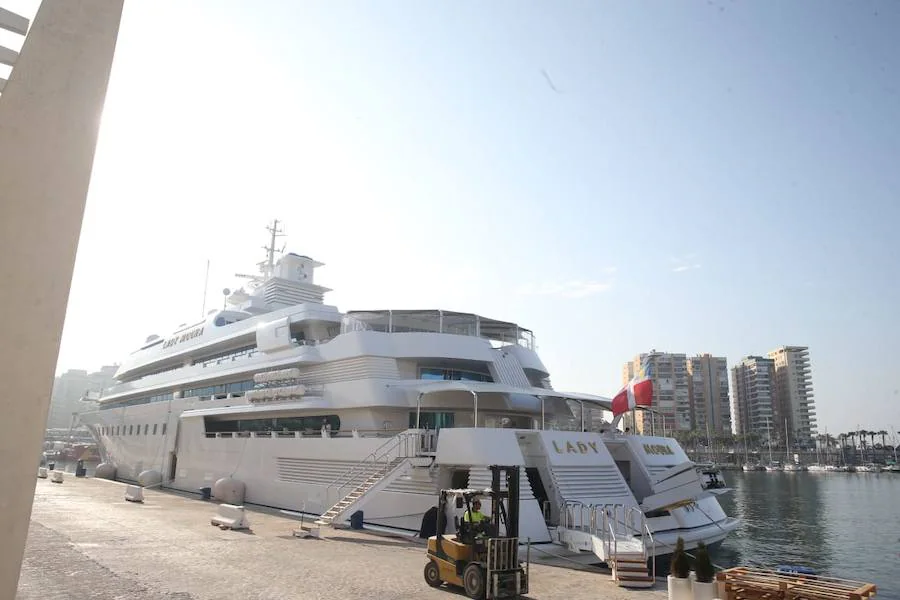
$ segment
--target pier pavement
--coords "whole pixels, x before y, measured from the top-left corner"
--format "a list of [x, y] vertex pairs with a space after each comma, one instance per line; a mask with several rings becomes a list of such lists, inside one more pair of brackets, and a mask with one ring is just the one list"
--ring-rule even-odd
[[[323, 528], [324, 540], [293, 538], [297, 521], [276, 511], [247, 508], [251, 532], [221, 530], [209, 524], [217, 506], [193, 496], [166, 491], [146, 490], [144, 505], [124, 501], [125, 484], [67, 474], [63, 484], [38, 478], [25, 556], [16, 600], [204, 600], [241, 598], [249, 600], [377, 598], [381, 600], [405, 599], [446, 600], [464, 597], [460, 591], [428, 588], [423, 579], [424, 549], [420, 542], [349, 530]], [[606, 572], [583, 571], [531, 564], [531, 598], [538, 600], [564, 599], [569, 600], [660, 600], [666, 597], [664, 580], [653, 590], [628, 590], [617, 587]]]

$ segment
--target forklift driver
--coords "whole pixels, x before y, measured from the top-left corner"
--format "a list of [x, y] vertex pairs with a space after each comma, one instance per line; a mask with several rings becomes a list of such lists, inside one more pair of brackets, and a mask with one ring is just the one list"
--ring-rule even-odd
[[475, 523], [479, 523], [483, 521], [487, 518], [480, 510], [481, 506], [480, 500], [476, 498], [473, 500], [471, 509], [465, 511], [464, 518], [464, 522]]

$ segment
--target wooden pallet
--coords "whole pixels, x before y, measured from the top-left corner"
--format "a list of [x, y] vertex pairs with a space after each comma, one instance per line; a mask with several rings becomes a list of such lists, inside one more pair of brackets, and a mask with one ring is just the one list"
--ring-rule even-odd
[[763, 569], [747, 567], [737, 567], [717, 573], [717, 579], [721, 600], [866, 600], [875, 596], [878, 588], [873, 584], [837, 578], [814, 575], [785, 573]]

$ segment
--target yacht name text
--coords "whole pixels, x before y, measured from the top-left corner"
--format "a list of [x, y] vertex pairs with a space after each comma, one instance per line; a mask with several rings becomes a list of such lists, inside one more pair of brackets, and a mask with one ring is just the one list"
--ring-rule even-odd
[[567, 453], [572, 453], [587, 454], [589, 450], [596, 454], [598, 451], [596, 442], [578, 442], [574, 443], [566, 441], [564, 446], [560, 446], [555, 440], [552, 444], [556, 452], [560, 454]]
[[165, 349], [169, 348], [177, 344], [182, 343], [200, 336], [203, 334], [204, 329], [203, 327], [199, 327], [186, 332], [180, 335], [177, 335], [169, 339], [163, 344], [162, 348]]
[[669, 446], [660, 444], [644, 444], [643, 448], [646, 454], [651, 455], [674, 455], [674, 452]]

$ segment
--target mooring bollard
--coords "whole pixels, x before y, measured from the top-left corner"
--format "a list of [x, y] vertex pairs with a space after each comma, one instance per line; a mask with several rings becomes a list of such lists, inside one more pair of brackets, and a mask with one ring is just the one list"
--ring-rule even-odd
[[143, 503], [144, 499], [143, 494], [143, 487], [136, 485], [127, 485], [125, 493], [125, 500], [130, 502], [139, 503]]
[[240, 506], [225, 504], [219, 505], [217, 514], [211, 520], [211, 524], [224, 529], [240, 530], [241, 529], [249, 529], [249, 523], [246, 517], [244, 507]]

